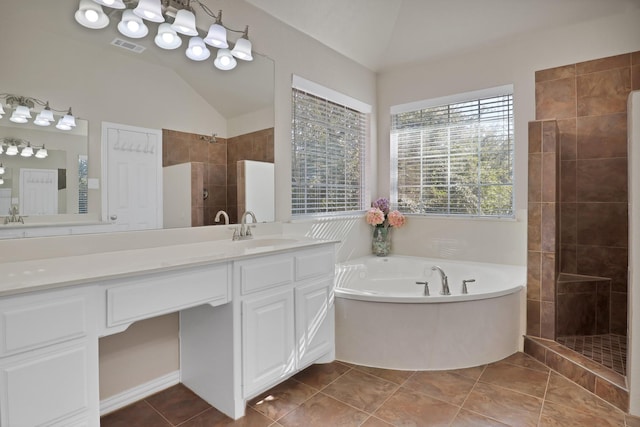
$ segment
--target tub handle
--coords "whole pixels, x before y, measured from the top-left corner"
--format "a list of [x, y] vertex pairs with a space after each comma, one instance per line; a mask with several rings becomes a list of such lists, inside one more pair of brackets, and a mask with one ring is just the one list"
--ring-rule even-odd
[[467, 283], [471, 283], [475, 282], [475, 279], [469, 279], [467, 280], [463, 280], [462, 283], [462, 294], [468, 294]]
[[424, 285], [424, 296], [428, 296], [430, 295], [428, 286], [428, 282], [427, 281], [421, 282], [417, 281], [416, 284], [420, 285]]

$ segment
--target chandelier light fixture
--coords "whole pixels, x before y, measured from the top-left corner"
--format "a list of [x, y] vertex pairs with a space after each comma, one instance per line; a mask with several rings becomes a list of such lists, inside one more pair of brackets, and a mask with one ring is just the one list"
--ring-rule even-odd
[[[6, 108], [12, 110], [9, 120], [14, 123], [22, 124], [28, 123], [30, 119], [35, 118], [32, 123], [38, 126], [50, 126], [55, 120], [53, 112], [63, 113], [55, 126], [58, 130], [70, 130], [76, 126], [75, 118], [70, 107], [68, 110], [57, 110], [50, 107], [48, 101], [44, 101], [34, 98], [4, 93], [0, 93], [0, 99], [5, 99]], [[5, 107], [0, 102], [0, 120], [6, 114]], [[37, 106], [44, 107], [34, 118], [32, 113]]]
[[[158, 23], [153, 42], [159, 47], [166, 50], [178, 49], [184, 43], [180, 35], [189, 37], [185, 53], [188, 58], [194, 61], [205, 61], [212, 55], [208, 46], [218, 49], [214, 61], [214, 66], [221, 70], [231, 70], [237, 66], [236, 58], [245, 61], [252, 61], [252, 45], [248, 38], [248, 24], [243, 31], [226, 27], [222, 22], [222, 10], [215, 13], [199, 0], [80, 0], [75, 16], [77, 22], [87, 28], [94, 29], [101, 29], [108, 26], [111, 18], [119, 14], [120, 19], [116, 27], [120, 33], [129, 38], [136, 39], [145, 37], [150, 31], [149, 25]], [[199, 6], [204, 13], [214, 19], [207, 32], [197, 29], [195, 11], [191, 4]], [[231, 49], [227, 37], [227, 31], [241, 34]], [[109, 8], [106, 12], [103, 7]]]
[[[15, 156], [19, 154], [23, 157], [30, 157], [34, 156], [36, 158], [43, 159], [48, 156], [48, 152], [44, 145], [40, 146], [32, 145], [30, 141], [24, 139], [8, 137], [0, 138], [0, 154], [4, 153], [7, 156]], [[0, 161], [0, 175], [4, 173], [4, 168]]]

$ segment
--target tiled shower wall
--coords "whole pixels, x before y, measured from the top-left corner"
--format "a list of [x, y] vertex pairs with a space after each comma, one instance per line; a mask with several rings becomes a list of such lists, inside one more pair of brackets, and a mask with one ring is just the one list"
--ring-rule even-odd
[[[556, 120], [559, 133], [559, 199], [559, 249], [557, 262], [560, 272], [611, 278], [610, 313], [610, 333], [625, 335], [627, 326], [627, 265], [628, 253], [627, 202], [627, 98], [630, 91], [640, 89], [640, 51], [536, 72], [536, 120]], [[550, 297], [544, 285], [544, 257], [542, 252], [540, 264], [540, 305], [528, 304], [528, 334], [554, 339], [555, 329], [549, 325], [551, 304], [557, 304], [555, 293]], [[536, 270], [537, 260], [531, 250], [530, 242], [529, 279], [535, 285], [529, 297], [535, 297]], [[548, 172], [530, 166], [529, 179], [536, 182], [540, 175]], [[529, 220], [537, 221], [529, 207]], [[529, 240], [536, 238], [530, 226]], [[540, 228], [547, 229], [544, 216]]]
[[556, 283], [559, 267], [559, 244], [556, 231], [559, 220], [557, 173], [559, 165], [559, 158], [557, 150], [559, 136], [556, 120], [529, 122], [529, 145], [528, 166], [529, 170], [528, 189], [528, 230], [527, 307], [527, 335], [551, 339], [555, 339], [555, 309]]
[[[236, 174], [236, 161], [241, 160], [253, 160], [269, 162], [274, 162], [274, 132], [272, 128], [262, 130], [227, 139], [217, 137], [215, 142], [210, 142], [209, 136], [163, 129], [163, 167], [183, 163], [192, 162], [192, 180], [202, 179], [202, 187], [208, 190], [208, 197], [205, 201], [200, 194], [192, 194], [192, 226], [209, 225], [216, 224], [213, 220], [218, 210], [225, 210], [229, 215], [231, 222], [237, 222], [238, 216]], [[192, 188], [199, 188], [199, 185], [193, 185]]]

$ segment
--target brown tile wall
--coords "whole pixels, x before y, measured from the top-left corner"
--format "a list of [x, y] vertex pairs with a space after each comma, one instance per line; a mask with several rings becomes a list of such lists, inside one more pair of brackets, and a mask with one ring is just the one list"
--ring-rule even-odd
[[[628, 248], [627, 209], [627, 100], [629, 92], [640, 88], [640, 51], [536, 72], [536, 120], [556, 120], [559, 133], [559, 168], [556, 173], [559, 179], [558, 265], [561, 272], [610, 278], [609, 313], [610, 333], [626, 335], [627, 323], [627, 252]], [[546, 177], [549, 172], [543, 169], [544, 165], [530, 164], [538, 162], [536, 146], [541, 143], [532, 127], [536, 127], [540, 121], [530, 124], [529, 180], [535, 183], [529, 185], [529, 220], [535, 225], [529, 227], [529, 269], [538, 269], [538, 261], [531, 252], [541, 238], [535, 231], [537, 221], [547, 222], [543, 209], [539, 213], [535, 200], [541, 175]], [[534, 308], [529, 304], [533, 333], [541, 326], [542, 306]], [[554, 297], [550, 303], [558, 304], [559, 311], [568, 306]], [[534, 283], [534, 289], [530, 293], [536, 297], [535, 284], [536, 272], [530, 271], [529, 276]], [[559, 320], [570, 316], [568, 312], [558, 313]], [[544, 157], [544, 146], [539, 156]]]
[[[236, 161], [241, 160], [247, 160], [274, 161], [273, 137], [274, 133], [273, 128], [259, 131], [227, 139], [217, 137], [215, 142], [210, 142], [211, 136], [195, 134], [163, 129], [163, 167], [183, 163], [192, 163], [192, 226], [209, 225], [215, 224], [214, 217], [218, 210], [226, 210], [232, 223], [237, 222], [238, 214], [236, 188]], [[203, 194], [205, 188], [208, 192], [208, 198], [204, 201]]]
[[237, 189], [237, 162], [241, 160], [252, 160], [274, 163], [274, 128], [269, 128], [263, 130], [254, 132], [231, 138], [228, 140], [227, 163], [227, 191], [228, 213], [232, 222], [237, 222], [244, 212], [244, 207], [238, 204]]
[[563, 274], [557, 282], [557, 317], [556, 332], [558, 336], [593, 335], [608, 334], [610, 330], [610, 310], [611, 288], [610, 280], [586, 280], [580, 276], [570, 279], [562, 280]]
[[529, 122], [529, 155], [528, 162], [529, 168], [528, 201], [528, 267], [527, 290], [527, 335], [555, 339], [555, 288], [558, 271], [558, 258], [559, 240], [556, 236], [559, 213], [557, 176], [559, 156], [557, 152], [559, 131], [555, 120]]

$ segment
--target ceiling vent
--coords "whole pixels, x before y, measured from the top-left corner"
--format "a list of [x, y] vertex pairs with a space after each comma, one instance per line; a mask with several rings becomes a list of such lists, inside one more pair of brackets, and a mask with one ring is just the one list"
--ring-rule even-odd
[[126, 40], [118, 38], [115, 38], [111, 43], [112, 45], [137, 53], [141, 53], [146, 49], [144, 46], [136, 44]]

